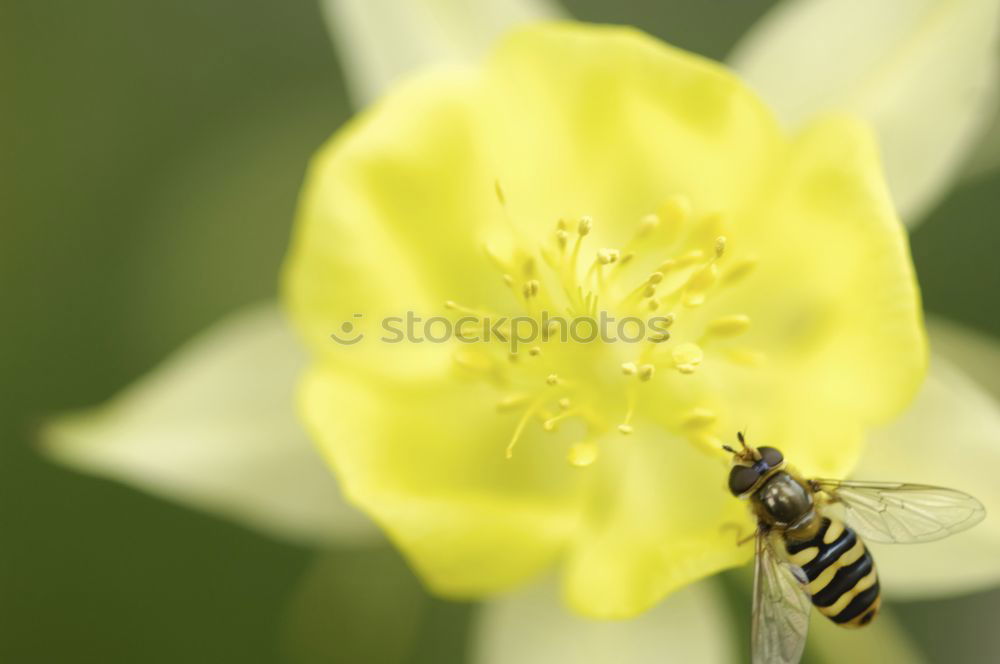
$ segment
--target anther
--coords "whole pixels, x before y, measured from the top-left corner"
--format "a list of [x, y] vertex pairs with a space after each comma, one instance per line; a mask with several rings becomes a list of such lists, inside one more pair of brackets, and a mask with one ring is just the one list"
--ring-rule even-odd
[[558, 385], [560, 380], [558, 375], [554, 373], [547, 375], [546, 381], [547, 385], [552, 386]]
[[536, 346], [535, 346], [529, 349], [529, 355], [534, 356], [539, 356], [542, 352], [540, 347]]
[[741, 348], [731, 348], [725, 350], [724, 356], [731, 362], [735, 364], [747, 367], [757, 367], [763, 365], [767, 359], [763, 353], [751, 349]]
[[662, 272], [652, 272], [647, 279], [647, 283], [651, 285], [655, 285], [660, 283], [663, 281], [664, 275]]
[[709, 263], [691, 275], [685, 286], [684, 305], [691, 307], [698, 306], [704, 303], [707, 292], [716, 283], [718, 275], [718, 269], [715, 263]]
[[498, 411], [502, 412], [512, 410], [519, 407], [527, 402], [530, 397], [526, 395], [517, 394], [505, 397], [498, 402], [496, 406]]
[[565, 411], [569, 409], [571, 405], [571, 401], [567, 396], [562, 398], [557, 401], [559, 408]]
[[649, 381], [653, 376], [655, 372], [655, 367], [651, 364], [642, 364], [638, 369], [638, 375], [641, 381]]
[[636, 364], [632, 362], [626, 362], [621, 365], [621, 369], [623, 374], [629, 376], [636, 375], [638, 372], [638, 368]]
[[682, 426], [686, 428], [699, 429], [703, 428], [715, 423], [717, 416], [714, 412], [706, 408], [695, 408], [686, 415], [682, 422]]
[[707, 337], [711, 336], [724, 338], [737, 336], [745, 332], [749, 329], [751, 322], [749, 317], [743, 314], [737, 314], [718, 318], [712, 321], [707, 325], [704, 336]]
[[566, 247], [568, 241], [569, 235], [565, 230], [556, 230], [555, 236], [559, 247], [562, 249]]
[[696, 344], [690, 342], [681, 344], [672, 349], [672, 356], [675, 366], [681, 373], [688, 374], [693, 373], [703, 360], [703, 350]]
[[495, 192], [498, 202], [502, 205], [506, 205], [506, 197], [502, 187], [499, 180], [495, 180]]
[[751, 273], [756, 266], [758, 261], [752, 258], [744, 258], [730, 266], [729, 270], [725, 272], [722, 280], [724, 284], [729, 285], [738, 282]]
[[540, 285], [539, 281], [535, 280], [530, 280], [524, 283], [523, 290], [523, 294], [525, 298], [529, 298], [537, 296], [540, 290]]
[[626, 424], [620, 424], [617, 428], [619, 432], [624, 435], [628, 435], [634, 432], [634, 428], [630, 425]]
[[643, 237], [649, 234], [657, 228], [658, 228], [661, 222], [660, 217], [655, 214], [648, 214], [641, 219], [638, 232], [638, 237]]
[[716, 238], [714, 248], [716, 257], [721, 258], [725, 251], [727, 243], [727, 238], [724, 236], [720, 236]]
[[691, 216], [692, 212], [692, 206], [690, 201], [686, 196], [680, 195], [673, 195], [662, 204], [659, 211], [659, 215], [662, 220], [672, 226], [684, 225]]
[[578, 234], [582, 237], [588, 235], [592, 229], [593, 225], [593, 221], [591, 217], [587, 216], [584, 216], [579, 219], [577, 230]]
[[567, 454], [567, 459], [570, 464], [576, 467], [586, 467], [594, 463], [598, 456], [598, 445], [592, 441], [582, 441], [573, 444], [570, 448]]
[[614, 263], [620, 258], [620, 252], [616, 249], [610, 249], [607, 248], [598, 250], [597, 255], [598, 262], [603, 265], [606, 265]]

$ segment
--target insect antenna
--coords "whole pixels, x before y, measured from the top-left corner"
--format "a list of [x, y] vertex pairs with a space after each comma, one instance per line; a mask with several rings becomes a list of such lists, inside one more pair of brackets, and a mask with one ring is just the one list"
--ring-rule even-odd
[[737, 450], [728, 445], [722, 445], [722, 449], [733, 454], [738, 454]]

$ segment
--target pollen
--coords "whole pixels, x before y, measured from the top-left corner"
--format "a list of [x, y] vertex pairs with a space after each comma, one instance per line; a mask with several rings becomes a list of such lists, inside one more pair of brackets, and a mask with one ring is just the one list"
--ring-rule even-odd
[[616, 249], [609, 249], [600, 249], [597, 253], [597, 259], [600, 264], [607, 265], [617, 262], [620, 257], [620, 252]]
[[570, 448], [567, 454], [567, 459], [570, 464], [576, 467], [583, 468], [592, 465], [598, 457], [599, 449], [596, 443], [592, 441], [581, 441], [573, 444]]
[[718, 318], [710, 322], [706, 328], [705, 333], [705, 337], [720, 337], [724, 338], [737, 336], [742, 334], [750, 328], [750, 318], [742, 314], [736, 314]]
[[703, 360], [704, 354], [700, 346], [691, 342], [680, 344], [673, 349], [671, 353], [674, 365], [681, 373], [688, 374], [693, 373]]
[[[523, 234], [513, 231], [531, 224], [511, 224], [512, 242], [506, 252], [489, 245], [484, 250], [511, 289], [522, 312], [500, 312], [512, 317], [526, 314], [537, 323], [538, 338], [508, 345], [517, 330], [513, 323], [493, 325], [499, 314], [447, 300], [444, 309], [476, 317], [496, 331], [493, 341], [509, 361], [493, 360], [490, 348], [468, 346], [456, 352], [457, 362], [504, 391], [496, 411], [518, 414], [505, 454], [510, 459], [518, 442], [534, 431], [541, 431], [549, 441], [586, 433], [569, 447], [567, 458], [573, 466], [586, 467], [596, 462], [599, 442], [606, 433], [628, 436], [645, 426], [647, 410], [670, 407], [654, 395], [658, 385], [684, 379], [676, 377], [705, 370], [706, 353], [739, 367], [759, 366], [763, 359], [759, 352], [748, 346], [732, 347], [731, 341], [750, 330], [750, 316], [729, 310], [721, 293], [751, 275], [757, 259], [741, 255], [727, 214], [717, 211], [698, 213], [692, 200], [683, 194], [673, 194], [622, 232], [614, 219], [601, 229], [600, 237], [619, 246], [592, 246], [600, 220], [588, 215], [559, 217], [538, 246], [525, 245]], [[584, 341], [567, 333], [567, 320], [586, 323], [577, 328], [597, 329], [599, 315], [605, 314], [619, 321], [630, 317], [646, 324], [645, 333], [629, 344], [601, 336]], [[700, 448], [713, 434], [719, 416], [711, 409], [698, 408], [673, 415], [679, 431]], [[507, 196], [497, 182], [497, 198], [508, 221]]]

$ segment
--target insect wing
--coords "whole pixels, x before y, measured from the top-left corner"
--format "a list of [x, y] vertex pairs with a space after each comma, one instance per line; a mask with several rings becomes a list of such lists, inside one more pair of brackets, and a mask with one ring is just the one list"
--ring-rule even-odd
[[756, 539], [756, 552], [751, 634], [752, 664], [798, 664], [805, 646], [808, 629], [811, 600], [803, 584], [796, 575], [800, 570], [778, 559], [767, 533], [759, 530]]
[[934, 541], [967, 529], [980, 522], [986, 514], [981, 503], [971, 496], [955, 490], [927, 485], [901, 483], [824, 480], [815, 480], [814, 484], [844, 505], [848, 522], [857, 533], [869, 541], [883, 543], [916, 543]]

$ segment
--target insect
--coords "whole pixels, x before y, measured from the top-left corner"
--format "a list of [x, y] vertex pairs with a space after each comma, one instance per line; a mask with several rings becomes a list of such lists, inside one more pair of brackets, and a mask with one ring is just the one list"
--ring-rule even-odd
[[[787, 467], [782, 452], [772, 447], [751, 447], [739, 432], [740, 450], [724, 446], [734, 457], [727, 485], [734, 496], [748, 499], [757, 520], [751, 638], [753, 664], [796, 664], [804, 651], [809, 620], [810, 603], [835, 623], [849, 628], [867, 625], [877, 614], [881, 603], [880, 588], [875, 564], [862, 539], [882, 543], [916, 543], [937, 540], [971, 527], [983, 519], [986, 510], [975, 498], [955, 490], [926, 485], [886, 482], [865, 482], [801, 478]], [[837, 504], [843, 507], [843, 521], [832, 508]]]

